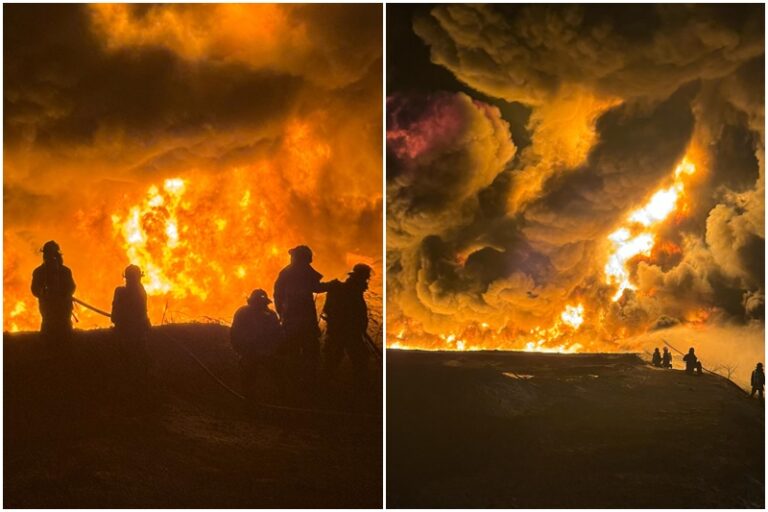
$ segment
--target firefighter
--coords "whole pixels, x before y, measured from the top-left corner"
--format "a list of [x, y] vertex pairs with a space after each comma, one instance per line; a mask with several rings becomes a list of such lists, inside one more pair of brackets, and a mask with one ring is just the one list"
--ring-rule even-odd
[[41, 250], [43, 257], [43, 263], [33, 271], [31, 289], [32, 294], [38, 299], [40, 313], [42, 318], [41, 329], [41, 335], [44, 341], [63, 343], [69, 339], [72, 333], [72, 324], [73, 296], [76, 286], [70, 269], [63, 264], [63, 257], [58, 244], [52, 240], [45, 243]]
[[276, 310], [286, 335], [287, 356], [294, 366], [297, 380], [302, 382], [307, 390], [311, 389], [316, 378], [320, 349], [319, 340], [320, 334], [315, 303], [314, 294], [327, 291], [327, 283], [321, 283], [322, 275], [311, 266], [313, 255], [309, 246], [301, 245], [289, 250], [291, 261], [279, 274], [274, 286], [274, 297]]
[[113, 297], [111, 319], [114, 325], [114, 330], [123, 360], [127, 365], [132, 375], [143, 382], [146, 378], [148, 370], [149, 360], [146, 347], [149, 331], [151, 326], [147, 311], [147, 294], [141, 282], [143, 274], [138, 266], [131, 264], [126, 267], [123, 274], [125, 285], [116, 287]]
[[324, 349], [326, 368], [329, 374], [335, 373], [345, 354], [349, 357], [354, 369], [355, 374], [358, 379], [363, 379], [367, 371], [368, 348], [366, 346], [366, 341], [368, 322], [368, 312], [364, 294], [367, 289], [372, 270], [370, 266], [363, 264], [356, 264], [344, 282], [336, 280], [329, 283], [326, 301], [323, 311], [323, 316], [327, 325], [327, 332]]
[[243, 388], [247, 397], [259, 401], [275, 399], [281, 400], [283, 394], [285, 373], [283, 360], [285, 344], [285, 335], [275, 312], [268, 307], [271, 301], [264, 290], [256, 289], [249, 296], [246, 305], [239, 308], [234, 316], [230, 333], [230, 337], [233, 348], [239, 354]]
[[672, 368], [672, 355], [670, 351], [669, 351], [667, 347], [664, 347], [662, 357], [662, 367], [667, 368]]
[[692, 375], [695, 371], [698, 375], [702, 375], [702, 363], [698, 359], [696, 355], [693, 347], [691, 347], [688, 353], [683, 357], [683, 361], [686, 363], [686, 367], [685, 372]]
[[652, 357], [652, 365], [656, 367], [661, 367], [662, 365], [662, 357], [658, 347], [654, 350]]
[[759, 398], [763, 401], [764, 395], [764, 388], [765, 378], [763, 368], [763, 364], [759, 362], [756, 366], [755, 370], [751, 373], [751, 385], [752, 389], [750, 397], [754, 397], [755, 393], [757, 393]]

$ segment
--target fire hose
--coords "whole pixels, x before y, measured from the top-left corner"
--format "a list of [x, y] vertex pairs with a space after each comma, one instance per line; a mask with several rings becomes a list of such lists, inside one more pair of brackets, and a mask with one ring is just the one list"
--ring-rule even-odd
[[[320, 415], [334, 416], [353, 417], [381, 418], [380, 416], [366, 413], [349, 412], [310, 408], [303, 408], [279, 405], [262, 402], [255, 402], [255, 406], [265, 409], [292, 412], [308, 413]], [[246, 397], [234, 390], [224, 382], [191, 351], [182, 343], [174, 337], [166, 333], [159, 333], [162, 335], [185, 353], [216, 383], [223, 389], [233, 396], [242, 401], [247, 401]], [[111, 314], [74, 297], [73, 301], [101, 315], [111, 318]]]
[[93, 311], [109, 318], [111, 318], [111, 313], [109, 313], [96, 307], [89, 304], [75, 297], [72, 297], [73, 302], [77, 303]]

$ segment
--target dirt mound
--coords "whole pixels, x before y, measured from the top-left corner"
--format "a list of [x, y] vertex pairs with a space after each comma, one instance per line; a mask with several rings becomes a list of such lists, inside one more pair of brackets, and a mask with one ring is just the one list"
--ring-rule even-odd
[[36, 334], [4, 334], [4, 493], [5, 507], [66, 508], [169, 507], [179, 508], [280, 507], [380, 507], [382, 483], [380, 371], [372, 372], [365, 402], [350, 403], [352, 377], [345, 372], [335, 384], [333, 393], [321, 393], [315, 407], [353, 413], [344, 415], [255, 411], [217, 385], [168, 335], [191, 351], [226, 384], [239, 391], [237, 356], [230, 349], [226, 327], [196, 324], [154, 327], [148, 344], [152, 363], [153, 384], [149, 396], [138, 395], [127, 380], [119, 352], [109, 330], [78, 332], [68, 349], [54, 354], [43, 348]]
[[688, 376], [683, 371], [655, 369], [632, 354], [594, 354], [572, 355], [497, 352], [449, 353], [389, 351], [387, 365], [387, 505], [392, 508], [489, 507], [534, 508], [764, 508], [764, 411], [761, 404], [724, 379], [712, 375]]

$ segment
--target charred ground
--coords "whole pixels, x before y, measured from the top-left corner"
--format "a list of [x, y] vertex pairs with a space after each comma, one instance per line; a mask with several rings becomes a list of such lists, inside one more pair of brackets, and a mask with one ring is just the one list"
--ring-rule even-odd
[[448, 507], [579, 508], [764, 508], [764, 409], [727, 380], [706, 374], [700, 377], [687, 376], [683, 371], [654, 369], [632, 354], [592, 354], [574, 355], [491, 352], [466, 353], [387, 351], [388, 506], [394, 508]]
[[150, 400], [138, 400], [123, 378], [119, 356], [109, 331], [77, 332], [69, 353], [52, 355], [43, 350], [35, 334], [4, 334], [4, 491], [5, 507], [52, 507], [101, 508], [124, 507], [224, 508], [237, 507], [380, 507], [382, 479], [380, 373], [374, 372], [365, 400], [352, 407], [345, 392], [325, 396], [315, 406], [364, 413], [358, 416], [322, 416], [302, 414], [257, 415], [217, 385], [166, 334], [170, 334], [195, 353], [222, 380], [237, 390], [239, 381], [236, 357], [228, 345], [228, 329], [214, 325], [172, 325], [153, 328], [149, 344], [156, 384]]

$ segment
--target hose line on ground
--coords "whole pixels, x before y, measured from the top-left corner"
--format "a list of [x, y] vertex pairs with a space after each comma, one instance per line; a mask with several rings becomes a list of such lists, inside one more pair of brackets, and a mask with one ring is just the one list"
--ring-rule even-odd
[[[359, 417], [380, 418], [381, 416], [371, 414], [329, 410], [325, 409], [303, 408], [256, 402], [250, 402], [254, 405], [260, 408], [283, 411], [308, 413], [322, 415], [353, 417]], [[223, 389], [233, 396], [242, 401], [248, 401], [244, 396], [236, 391], [224, 382], [178, 339], [166, 333], [159, 333], [179, 348], [193, 360], [209, 377]], [[111, 318], [111, 314], [74, 297], [73, 301], [97, 313]]]

